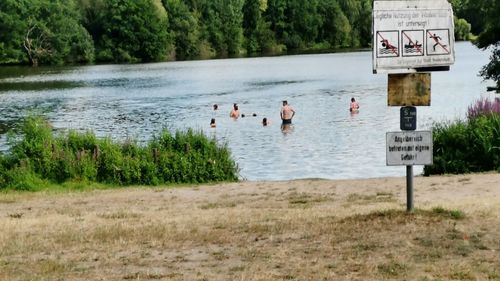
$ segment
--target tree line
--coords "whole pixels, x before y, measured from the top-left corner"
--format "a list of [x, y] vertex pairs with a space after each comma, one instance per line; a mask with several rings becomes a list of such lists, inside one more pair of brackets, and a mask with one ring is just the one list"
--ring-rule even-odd
[[0, 5], [0, 64], [55, 64], [123, 62], [147, 62], [169, 60], [179, 60], [265, 54], [277, 54], [296, 51], [367, 47], [371, 44], [371, 20], [372, 0], [1, 0]]
[[[126, 62], [145, 62], [253, 55], [282, 54], [289, 52], [317, 51], [330, 49], [371, 47], [371, 22], [372, 0], [1, 0], [0, 5], [0, 64], [60, 64]], [[459, 40], [474, 40], [480, 48], [494, 46], [491, 61], [481, 72], [484, 78], [496, 80], [500, 87], [500, 50], [498, 46], [500, 34], [500, 5], [498, 0], [450, 0], [455, 10], [455, 37]]]
[[498, 92], [500, 92], [500, 7], [500, 1], [496, 0], [484, 0], [480, 1], [474, 0], [450, 0], [455, 9], [457, 16], [470, 23], [472, 33], [478, 35], [478, 37], [473, 39], [474, 43], [480, 48], [485, 49], [491, 48], [490, 62], [482, 68], [480, 75], [486, 79], [491, 79], [496, 82]]

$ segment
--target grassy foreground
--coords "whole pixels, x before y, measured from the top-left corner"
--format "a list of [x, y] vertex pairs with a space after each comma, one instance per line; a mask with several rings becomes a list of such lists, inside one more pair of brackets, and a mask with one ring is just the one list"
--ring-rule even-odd
[[460, 176], [416, 177], [415, 182], [415, 202], [417, 210], [411, 215], [405, 213], [405, 182], [403, 178], [389, 178], [347, 181], [308, 180], [281, 182], [244, 182], [180, 188], [133, 188], [76, 192], [0, 192], [0, 280], [495, 280], [500, 280], [500, 173]]

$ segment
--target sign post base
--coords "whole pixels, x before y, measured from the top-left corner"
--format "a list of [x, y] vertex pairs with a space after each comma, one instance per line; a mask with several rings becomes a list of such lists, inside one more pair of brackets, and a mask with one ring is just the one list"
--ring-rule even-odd
[[410, 166], [406, 166], [406, 181], [407, 201], [407, 212], [413, 212], [414, 207], [413, 200], [413, 166], [409, 165]]

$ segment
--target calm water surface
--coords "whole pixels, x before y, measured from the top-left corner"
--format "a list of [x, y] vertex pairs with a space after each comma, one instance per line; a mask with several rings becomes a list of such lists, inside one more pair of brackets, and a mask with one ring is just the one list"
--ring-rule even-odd
[[[387, 75], [373, 75], [371, 69], [371, 52], [347, 53], [164, 63], [129, 65], [107, 65], [57, 68], [26, 68], [6, 67], [0, 68], [0, 134], [30, 113], [42, 113], [50, 119], [56, 129], [94, 130], [99, 136], [108, 136], [120, 140], [131, 137], [144, 141], [149, 139], [163, 128], [176, 129], [194, 128], [202, 130], [222, 143], [227, 143], [241, 170], [241, 177], [250, 180], [276, 180], [306, 178], [346, 179], [405, 175], [405, 167], [387, 167], [385, 157], [385, 132], [399, 130], [399, 107], [387, 107]], [[489, 53], [481, 51], [468, 43], [457, 43], [456, 48], [456, 62], [450, 72], [432, 73], [432, 107], [418, 107], [418, 130], [429, 129], [432, 122], [464, 118], [468, 106], [482, 96], [493, 96], [485, 91], [486, 85], [477, 74], [481, 67], [488, 62]], [[285, 98], [297, 112], [292, 130], [283, 133], [280, 128], [279, 108]], [[247, 116], [234, 121], [228, 117], [232, 103], [238, 103], [241, 112]], [[360, 114], [351, 115], [348, 110], [351, 96], [360, 101]], [[264, 116], [271, 120], [271, 126], [262, 127], [261, 121]], [[216, 118], [217, 128], [211, 130], [209, 123], [211, 118]], [[215, 102], [220, 106], [216, 113], [211, 108]], [[416, 173], [421, 172], [422, 167], [416, 167]], [[1, 139], [5, 146], [5, 134]]]

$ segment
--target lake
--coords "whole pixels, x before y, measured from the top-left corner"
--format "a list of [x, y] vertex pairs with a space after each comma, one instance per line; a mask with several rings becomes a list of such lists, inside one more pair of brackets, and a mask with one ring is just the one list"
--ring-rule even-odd
[[[0, 67], [0, 129], [2, 146], [5, 150], [5, 131], [29, 114], [44, 114], [57, 129], [93, 130], [98, 136], [109, 136], [117, 140], [131, 138], [146, 142], [165, 127], [171, 130], [192, 128], [200, 130], [228, 145], [241, 170], [241, 178], [249, 180], [277, 180], [307, 178], [348, 179], [405, 175], [405, 167], [387, 167], [385, 155], [385, 136], [387, 131], [399, 131], [399, 107], [387, 107], [387, 74], [372, 74], [371, 52], [346, 53], [157, 63], [125, 65], [103, 65], [64, 67]], [[417, 107], [418, 130], [430, 129], [433, 122], [450, 121], [465, 117], [468, 106], [481, 97], [492, 97], [496, 94], [486, 92], [487, 83], [478, 76], [479, 69], [488, 62], [489, 52], [479, 50], [468, 42], [456, 43], [456, 63], [449, 72], [432, 72], [432, 98], [430, 107]], [[282, 132], [279, 112], [282, 100], [287, 100], [296, 112], [292, 129]], [[228, 117], [233, 103], [237, 103], [245, 117], [235, 121]], [[360, 102], [360, 113], [351, 115], [348, 109], [351, 97], [355, 97]], [[264, 128], [261, 123], [263, 117], [270, 119], [271, 124]], [[210, 118], [216, 118], [217, 128], [209, 128]], [[422, 166], [416, 166], [415, 174], [422, 172]], [[219, 110], [213, 111], [212, 104], [219, 104]]]

